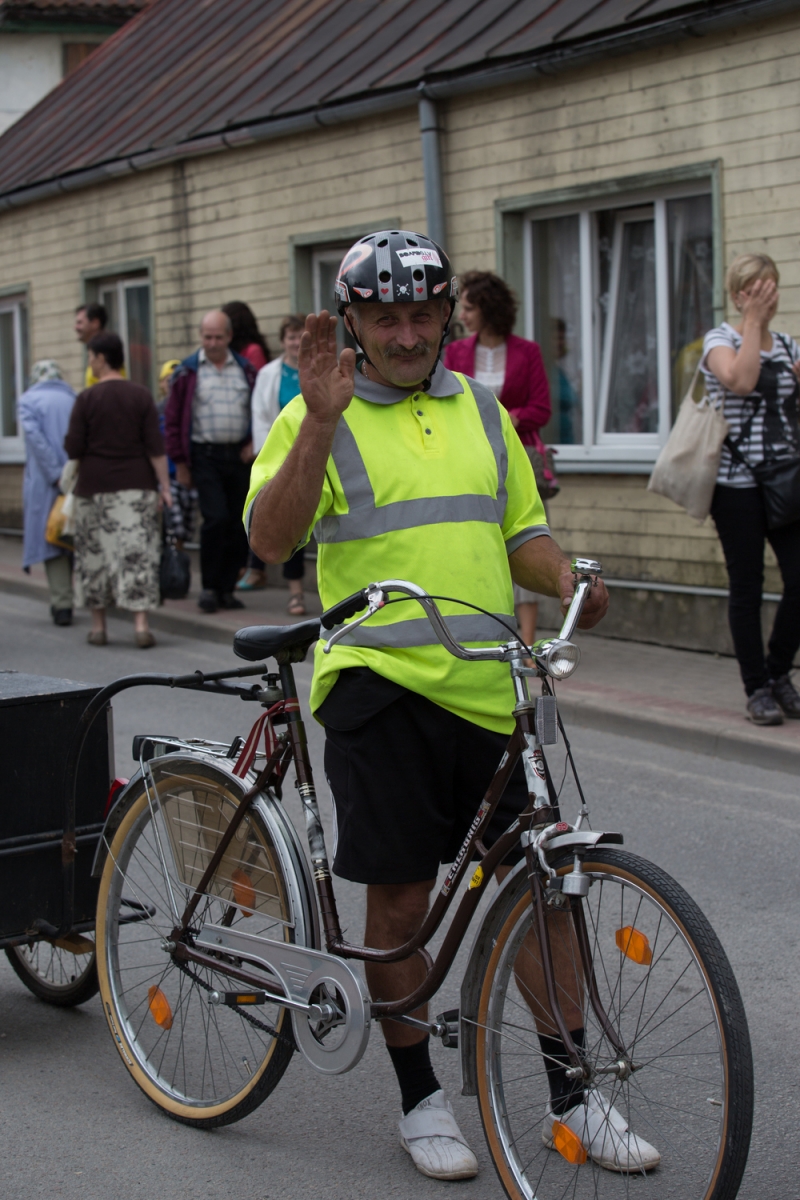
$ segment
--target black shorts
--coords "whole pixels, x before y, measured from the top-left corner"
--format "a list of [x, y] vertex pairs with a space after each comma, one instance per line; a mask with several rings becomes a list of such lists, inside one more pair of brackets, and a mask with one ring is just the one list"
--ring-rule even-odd
[[[390, 684], [379, 711], [358, 714], [356, 728], [333, 728], [330, 721], [336, 719], [333, 701], [339, 682], [319, 712], [326, 724], [325, 767], [335, 806], [336, 831], [333, 870], [336, 875], [362, 884], [407, 883], [436, 879], [440, 864], [451, 862], [459, 850], [508, 743], [508, 736], [484, 729], [453, 714], [417, 694]], [[520, 760], [482, 839], [488, 847], [505, 831], [529, 800], [524, 771]], [[518, 846], [504, 860], [507, 865], [519, 861], [522, 851]], [[337, 721], [338, 725], [352, 725], [352, 721]], [[361, 676], [359, 668], [351, 676]]]

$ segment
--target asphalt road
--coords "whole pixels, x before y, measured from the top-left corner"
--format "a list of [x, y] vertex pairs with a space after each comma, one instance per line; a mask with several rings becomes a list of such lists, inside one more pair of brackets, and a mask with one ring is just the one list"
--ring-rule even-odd
[[[97, 998], [73, 1011], [48, 1008], [29, 994], [0, 958], [0, 1195], [6, 1200], [46, 1197], [187, 1200], [232, 1197], [242, 1200], [294, 1200], [324, 1194], [335, 1200], [382, 1197], [400, 1200], [456, 1194], [495, 1200], [503, 1195], [486, 1153], [475, 1101], [460, 1096], [458, 1054], [435, 1045], [433, 1061], [483, 1169], [476, 1182], [453, 1186], [426, 1180], [415, 1171], [397, 1139], [398, 1093], [378, 1031], [356, 1071], [337, 1078], [317, 1078], [296, 1056], [278, 1090], [260, 1109], [238, 1124], [207, 1134], [169, 1122], [134, 1086], [112, 1044]], [[624, 830], [628, 847], [657, 861], [685, 886], [708, 915], [727, 950], [744, 995], [756, 1055], [756, 1129], [741, 1200], [800, 1200], [796, 1070], [800, 1034], [797, 999], [800, 987], [797, 860], [800, 793], [795, 777], [575, 728], [572, 741], [592, 808], [593, 825]], [[53, 628], [42, 603], [0, 594], [0, 667], [100, 683], [133, 671], [221, 669], [236, 661], [224, 648], [160, 634], [158, 650], [135, 650], [129, 623], [110, 622], [111, 646], [96, 649], [85, 644], [86, 618], [67, 631]], [[253, 711], [234, 700], [149, 689], [120, 696], [114, 703], [118, 774], [131, 773], [130, 742], [135, 731], [228, 738], [246, 730]], [[344, 925], [355, 935], [363, 921], [360, 888], [337, 885]], [[441, 993], [441, 1009], [456, 1004], [457, 976]], [[319, 730], [310, 722], [313, 758], [321, 781]], [[311, 670], [304, 665], [297, 672], [306, 697]], [[289, 787], [289, 811], [299, 816]]]

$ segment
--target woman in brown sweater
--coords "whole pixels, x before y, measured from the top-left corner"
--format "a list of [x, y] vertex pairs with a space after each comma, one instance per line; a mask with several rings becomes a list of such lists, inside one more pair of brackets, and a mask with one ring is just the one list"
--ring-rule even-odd
[[156, 643], [148, 625], [147, 613], [159, 604], [158, 574], [160, 555], [159, 511], [161, 502], [171, 506], [168, 466], [154, 401], [148, 389], [123, 379], [120, 372], [124, 359], [122, 342], [116, 333], [102, 332], [88, 342], [89, 364], [99, 382], [79, 394], [75, 401], [65, 442], [67, 454], [80, 463], [76, 488], [75, 581], [76, 602], [92, 610], [92, 628], [87, 640], [93, 645], [107, 644], [106, 609], [110, 602], [134, 612], [136, 644], [144, 649]]

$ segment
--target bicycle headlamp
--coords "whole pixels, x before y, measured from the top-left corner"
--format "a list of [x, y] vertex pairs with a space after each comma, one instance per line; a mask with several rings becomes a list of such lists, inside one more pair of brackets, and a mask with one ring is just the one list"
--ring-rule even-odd
[[538, 665], [544, 668], [549, 676], [557, 680], [567, 679], [574, 671], [580, 660], [580, 650], [576, 645], [568, 641], [556, 638], [540, 641], [534, 644], [532, 648], [533, 656]]

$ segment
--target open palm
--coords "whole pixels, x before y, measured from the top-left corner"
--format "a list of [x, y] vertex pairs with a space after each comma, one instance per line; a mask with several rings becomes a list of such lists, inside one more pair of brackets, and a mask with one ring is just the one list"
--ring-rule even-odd
[[353, 395], [355, 367], [356, 360], [354, 350], [345, 348], [339, 356], [336, 338], [336, 318], [323, 309], [318, 315], [310, 314], [307, 318], [298, 353], [300, 388], [309, 413], [321, 419], [336, 420], [349, 405]]

